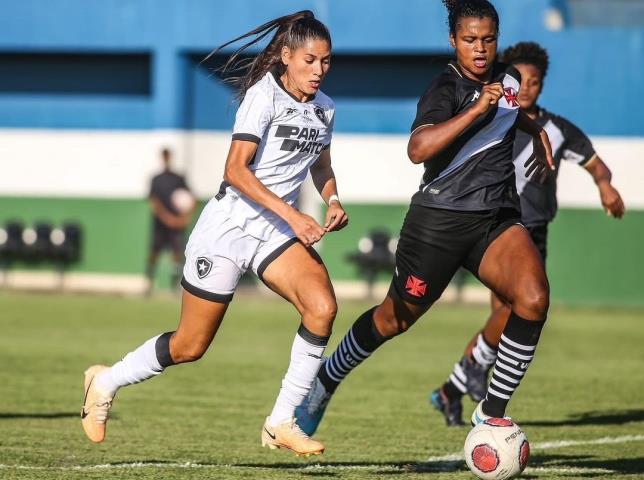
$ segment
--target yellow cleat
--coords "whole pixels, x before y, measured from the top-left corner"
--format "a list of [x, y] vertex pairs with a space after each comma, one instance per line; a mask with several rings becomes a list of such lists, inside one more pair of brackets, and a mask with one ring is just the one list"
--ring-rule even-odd
[[110, 367], [102, 365], [95, 365], [90, 367], [85, 371], [84, 390], [84, 403], [81, 412], [81, 419], [83, 428], [87, 436], [92, 442], [99, 443], [105, 439], [106, 425], [108, 417], [108, 412], [112, 405], [112, 398], [99, 391], [95, 386], [95, 378], [97, 374]]
[[275, 427], [270, 426], [267, 418], [262, 430], [261, 437], [262, 446], [267, 446], [271, 449], [285, 448], [291, 450], [298, 456], [318, 455], [323, 453], [325, 448], [322, 443], [312, 439], [301, 430], [293, 418]]

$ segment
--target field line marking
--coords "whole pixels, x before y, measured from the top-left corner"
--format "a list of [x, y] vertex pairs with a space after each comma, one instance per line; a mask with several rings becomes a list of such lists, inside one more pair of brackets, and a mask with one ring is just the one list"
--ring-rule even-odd
[[[160, 468], [165, 469], [169, 468], [202, 469], [250, 469], [254, 468], [258, 469], [271, 468], [262, 466], [242, 466], [226, 464], [209, 464], [193, 462], [173, 463], [147, 462], [133, 462], [129, 463], [113, 463], [90, 465], [80, 465], [56, 467], [0, 464], [0, 470], [10, 469], [44, 471], [48, 470], [69, 471], [85, 471], [109, 469]], [[531, 450], [546, 450], [577, 446], [627, 443], [644, 441], [644, 435], [626, 435], [617, 437], [604, 437], [588, 440], [562, 440], [536, 443], [531, 446]], [[394, 464], [348, 465], [335, 465], [313, 464], [301, 466], [301, 470], [362, 470], [399, 471], [405, 468]], [[556, 467], [527, 467], [527, 472], [544, 473], [613, 473], [612, 470], [597, 468]], [[463, 453], [455, 453], [446, 455], [429, 457], [424, 463], [445, 463], [445, 465], [437, 465], [430, 471], [452, 471], [463, 459]]]

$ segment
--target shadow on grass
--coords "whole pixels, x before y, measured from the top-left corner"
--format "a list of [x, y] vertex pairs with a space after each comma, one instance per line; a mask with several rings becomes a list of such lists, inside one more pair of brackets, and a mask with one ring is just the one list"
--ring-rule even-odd
[[631, 409], [627, 410], [593, 411], [573, 414], [564, 420], [548, 420], [526, 421], [521, 422], [521, 426], [555, 427], [568, 426], [597, 425], [622, 425], [627, 423], [644, 421], [644, 409]]
[[582, 474], [584, 478], [598, 477], [605, 478], [609, 475], [620, 474], [644, 474], [644, 457], [617, 459], [607, 459], [592, 455], [571, 455], [549, 454], [535, 454], [530, 457], [529, 466], [535, 468], [567, 468], [609, 470], [613, 473], [599, 472], [596, 473], [592, 472]]
[[[114, 462], [110, 465], [126, 467], [134, 463], [140, 466], [156, 467], [166, 465], [202, 468], [263, 470], [284, 471], [310, 477], [339, 477], [351, 470], [358, 475], [362, 471], [370, 475], [391, 476], [413, 473], [428, 473], [468, 472], [468, 468], [463, 460], [446, 460], [422, 462], [412, 461], [384, 462], [335, 462], [313, 463], [281, 462], [272, 463], [258, 462], [224, 464], [205, 462], [186, 462], [184, 466], [182, 462], [152, 459], [137, 462]], [[536, 470], [521, 476], [527, 480], [547, 477], [543, 476], [556, 473], [558, 477], [591, 478], [605, 478], [616, 475], [644, 475], [644, 457], [617, 459], [608, 459], [592, 455], [565, 455], [535, 454], [530, 457], [529, 467]]]
[[6, 413], [0, 412], [0, 419], [47, 419], [70, 418], [80, 418], [80, 408], [78, 412], [54, 412], [32, 413]]

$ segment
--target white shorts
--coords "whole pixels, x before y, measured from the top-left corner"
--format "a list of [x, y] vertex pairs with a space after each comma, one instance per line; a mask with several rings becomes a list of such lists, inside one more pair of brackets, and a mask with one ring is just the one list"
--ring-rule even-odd
[[261, 280], [264, 271], [272, 261], [298, 240], [290, 228], [286, 227], [275, 228], [265, 241], [249, 235], [232, 221], [229, 214], [218, 209], [216, 200], [211, 200], [204, 209], [190, 236], [185, 252], [186, 259], [181, 284], [186, 291], [200, 298], [220, 303], [227, 303], [231, 301], [240, 277], [250, 268]]

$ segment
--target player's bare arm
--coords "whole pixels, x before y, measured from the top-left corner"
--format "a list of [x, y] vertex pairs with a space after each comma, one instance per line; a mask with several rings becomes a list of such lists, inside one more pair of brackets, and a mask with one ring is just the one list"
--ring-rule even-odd
[[407, 153], [410, 160], [416, 164], [430, 160], [450, 145], [477, 119], [488, 111], [504, 94], [502, 86], [499, 82], [483, 86], [479, 100], [469, 109], [444, 122], [433, 125], [424, 125], [416, 129], [412, 134], [408, 143]]
[[234, 140], [231, 144], [224, 171], [224, 180], [255, 202], [268, 209], [282, 218], [289, 224], [300, 241], [307, 246], [311, 246], [323, 237], [325, 230], [313, 218], [300, 212], [285, 202], [262, 184], [248, 167], [258, 146], [252, 142], [240, 140]]
[[314, 183], [323, 200], [328, 206], [326, 214], [324, 227], [327, 232], [336, 231], [345, 227], [348, 223], [348, 217], [339, 200], [338, 195], [336, 181], [331, 162], [330, 150], [327, 149], [322, 151], [318, 160], [311, 167], [310, 172]]
[[524, 111], [520, 111], [518, 115], [517, 127], [533, 137], [533, 153], [524, 164], [527, 168], [526, 177], [531, 177], [540, 178], [543, 182], [547, 171], [554, 171], [555, 167], [553, 158], [551, 145], [546, 131], [526, 114]]
[[622, 198], [619, 192], [611, 183], [612, 177], [612, 173], [606, 164], [596, 154], [583, 166], [591, 175], [598, 188], [602, 205], [607, 215], [618, 219], [622, 218], [625, 212], [625, 206]]

